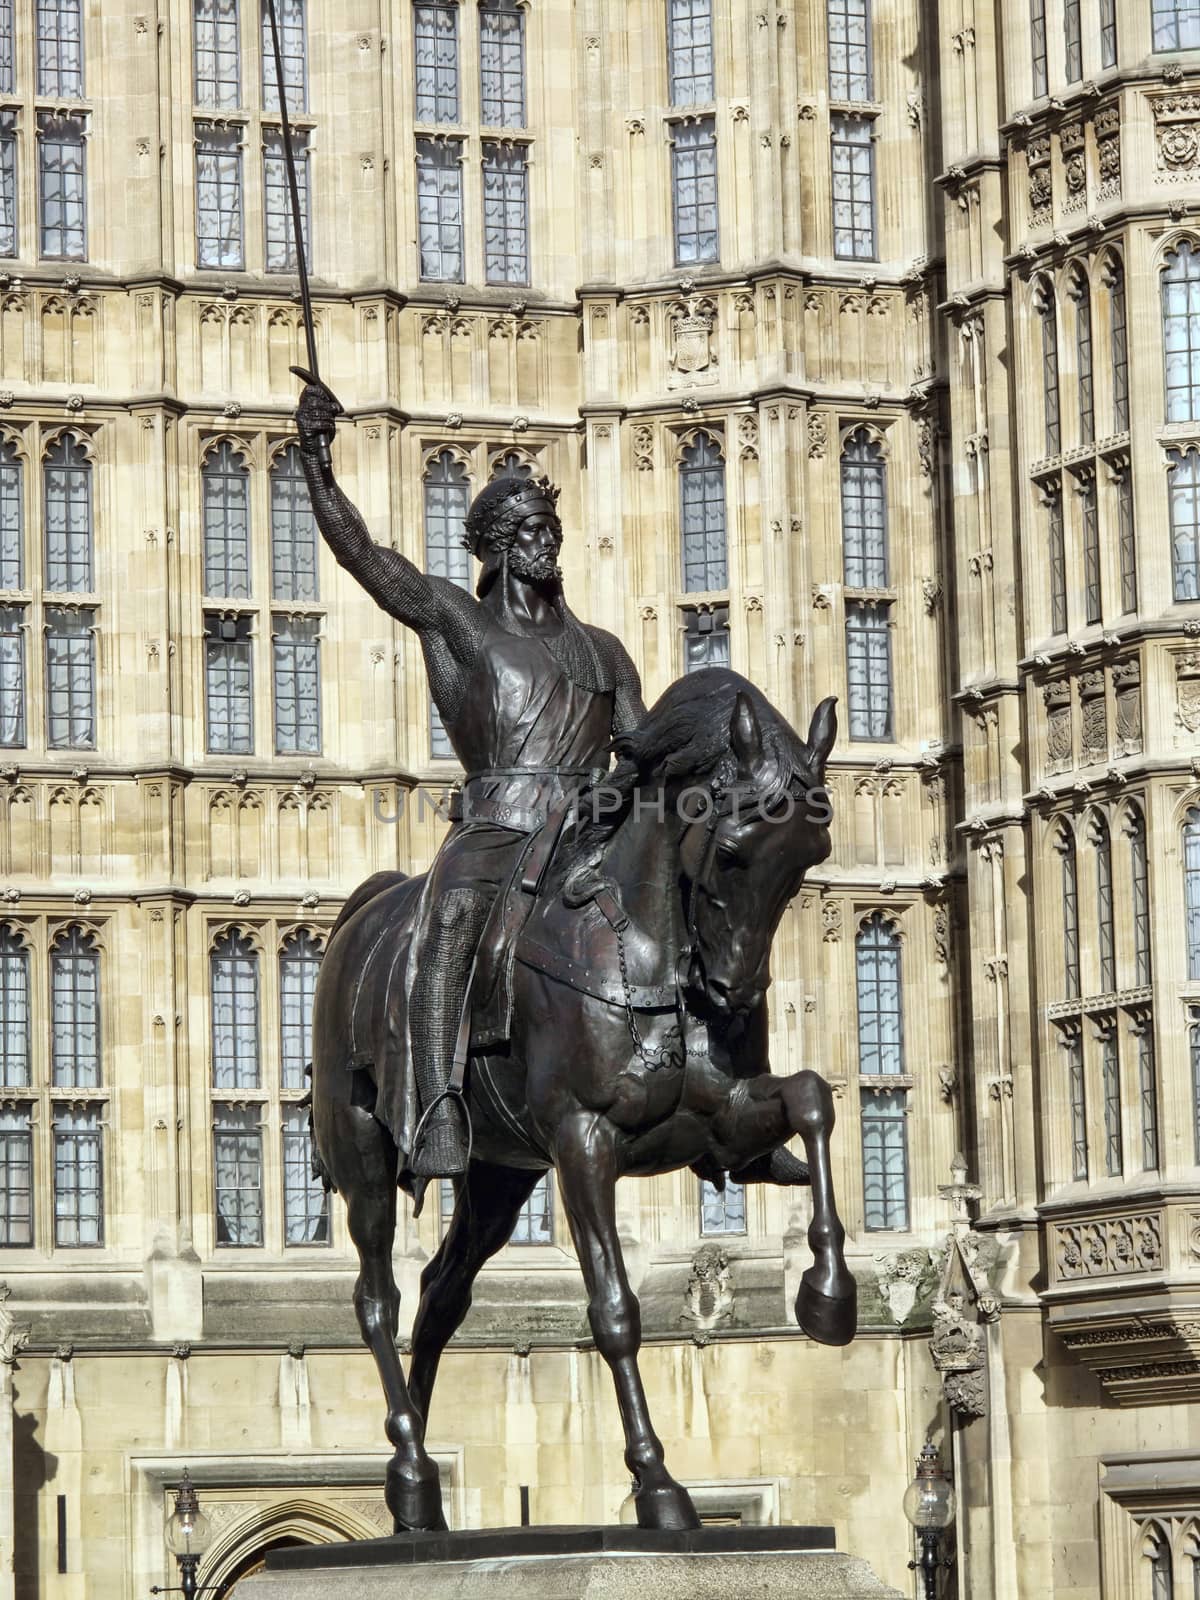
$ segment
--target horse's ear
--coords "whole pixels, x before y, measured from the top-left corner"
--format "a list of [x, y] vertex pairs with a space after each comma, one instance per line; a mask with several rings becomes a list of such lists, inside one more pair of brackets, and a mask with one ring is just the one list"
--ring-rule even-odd
[[823, 780], [826, 762], [835, 741], [837, 732], [836, 697], [828, 697], [821, 702], [814, 713], [810, 726], [807, 742], [818, 781]]
[[731, 719], [730, 730], [731, 747], [738, 760], [740, 770], [745, 774], [751, 774], [762, 760], [763, 748], [761, 728], [751, 700], [746, 694], [738, 692]]

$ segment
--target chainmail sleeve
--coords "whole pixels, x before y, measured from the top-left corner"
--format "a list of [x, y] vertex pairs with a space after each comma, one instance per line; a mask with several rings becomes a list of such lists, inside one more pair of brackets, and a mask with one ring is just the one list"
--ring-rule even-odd
[[613, 733], [614, 737], [630, 732], [637, 728], [646, 716], [639, 673], [628, 653], [619, 641], [612, 637], [614, 684]]
[[444, 679], [452, 660], [462, 665], [471, 661], [484, 633], [480, 609], [473, 597], [447, 580], [427, 575], [399, 552], [372, 540], [360, 513], [338, 486], [330, 469], [325, 468], [301, 439], [301, 456], [315, 517], [324, 539], [337, 559], [387, 612], [422, 635], [427, 661]]

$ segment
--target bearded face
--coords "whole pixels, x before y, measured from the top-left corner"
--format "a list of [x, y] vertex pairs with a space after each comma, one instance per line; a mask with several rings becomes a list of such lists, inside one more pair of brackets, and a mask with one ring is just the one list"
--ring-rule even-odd
[[560, 585], [563, 576], [558, 557], [562, 542], [561, 525], [552, 505], [548, 501], [532, 500], [524, 504], [522, 517], [514, 532], [507, 553], [508, 570], [514, 575], [533, 583]]

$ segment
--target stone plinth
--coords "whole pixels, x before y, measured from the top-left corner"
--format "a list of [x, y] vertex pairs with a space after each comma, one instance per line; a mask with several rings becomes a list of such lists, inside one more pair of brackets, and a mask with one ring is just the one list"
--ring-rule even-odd
[[268, 1557], [268, 1570], [238, 1585], [247, 1600], [902, 1600], [899, 1592], [883, 1584], [862, 1559], [835, 1551], [831, 1528], [706, 1528], [694, 1533], [667, 1534], [617, 1527], [488, 1530], [450, 1535], [407, 1535], [392, 1539], [274, 1552]]

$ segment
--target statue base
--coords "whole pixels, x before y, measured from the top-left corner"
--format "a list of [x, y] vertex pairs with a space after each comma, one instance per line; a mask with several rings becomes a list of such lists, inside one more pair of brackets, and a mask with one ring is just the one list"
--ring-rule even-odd
[[278, 1550], [267, 1555], [267, 1570], [238, 1584], [239, 1600], [374, 1600], [903, 1600], [899, 1592], [881, 1582], [862, 1559], [835, 1551], [832, 1528], [814, 1527], [717, 1526], [677, 1533], [617, 1526], [520, 1528], [436, 1534], [406, 1534], [387, 1539]]

